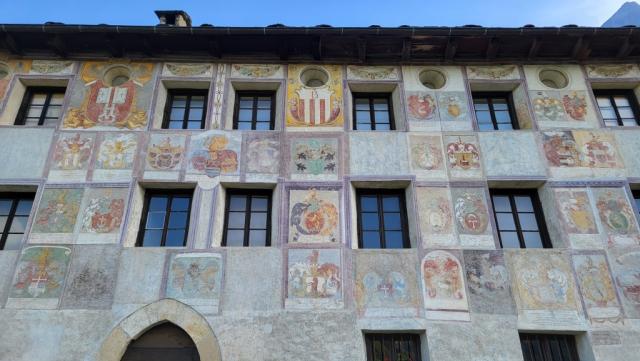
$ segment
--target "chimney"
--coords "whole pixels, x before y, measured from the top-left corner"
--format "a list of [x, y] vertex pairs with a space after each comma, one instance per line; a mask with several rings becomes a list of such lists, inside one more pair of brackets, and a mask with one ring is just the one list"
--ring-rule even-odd
[[191, 19], [189, 15], [185, 11], [179, 10], [156, 10], [155, 13], [160, 21], [160, 25], [182, 27], [191, 27]]

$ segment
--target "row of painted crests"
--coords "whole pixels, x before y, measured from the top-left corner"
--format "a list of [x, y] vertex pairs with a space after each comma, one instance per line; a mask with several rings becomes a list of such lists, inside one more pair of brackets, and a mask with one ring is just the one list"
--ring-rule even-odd
[[[63, 128], [68, 129], [78, 128], [100, 130], [129, 129], [141, 130], [147, 128], [150, 108], [154, 90], [155, 67], [153, 63], [118, 61], [107, 62], [89, 61], [80, 64], [76, 80], [73, 84], [68, 108], [63, 118]], [[345, 71], [341, 65], [288, 65], [285, 76], [282, 65], [263, 65], [235, 64], [230, 67], [218, 67], [219, 72], [230, 70], [230, 78], [287, 80], [285, 122], [288, 127], [342, 127], [345, 121], [344, 96]], [[521, 78], [514, 66], [467, 67], [467, 75], [471, 81], [506, 80], [518, 82], [515, 92], [518, 107], [516, 111], [523, 126], [529, 127], [532, 113], [539, 122], [567, 122], [584, 123], [595, 114], [585, 88], [571, 87], [567, 90], [530, 90], [529, 97], [533, 112], [519, 108], [528, 103], [526, 92], [519, 82]], [[467, 121], [471, 119], [468, 97], [463, 87], [456, 85], [433, 90], [421, 85], [420, 77], [421, 69], [403, 68], [404, 76], [412, 78], [407, 87], [404, 99], [408, 120], [419, 123], [439, 120], [445, 122]], [[3, 76], [0, 80], [0, 101], [4, 98], [14, 75], [41, 75], [74, 76], [75, 62], [12, 60], [2, 60], [0, 64]], [[355, 81], [400, 81], [398, 68], [391, 66], [347, 66], [346, 78]], [[211, 79], [213, 75], [213, 64], [165, 63], [161, 72], [162, 76]], [[610, 66], [590, 66], [587, 73], [593, 78], [619, 78], [632, 76], [638, 71], [634, 65], [620, 66], [612, 70]], [[224, 92], [216, 89], [214, 123], [218, 126]], [[452, 70], [447, 67], [435, 70], [455, 79], [462, 77], [461, 69]], [[224, 88], [225, 74], [221, 74], [221, 84], [215, 84]], [[413, 83], [420, 84], [417, 88]]]
[[[315, 302], [321, 300], [341, 303], [347, 293], [353, 292], [356, 309], [361, 317], [420, 317], [423, 306], [427, 318], [440, 319], [469, 320], [469, 313], [515, 314], [530, 320], [534, 314], [544, 324], [544, 312], [558, 315], [565, 314], [562, 322], [580, 322], [585, 318], [594, 325], [625, 323], [624, 318], [640, 318], [640, 252], [632, 252], [619, 255], [592, 251], [566, 255], [554, 250], [533, 251], [527, 254], [504, 251], [455, 251], [437, 250], [429, 251], [418, 264], [415, 254], [406, 254], [386, 252], [375, 254], [365, 252], [355, 254], [353, 273], [353, 286], [346, 286], [344, 259], [339, 249], [289, 249], [286, 271], [286, 299], [311, 308], [323, 307], [329, 304]], [[21, 300], [32, 304], [56, 308], [57, 300], [62, 297], [72, 253], [72, 246], [38, 246], [23, 248], [13, 279], [8, 305], [18, 307]], [[168, 259], [163, 295], [181, 300], [201, 307], [214, 306], [211, 312], [216, 313], [223, 288], [223, 258], [220, 253], [172, 253]]]

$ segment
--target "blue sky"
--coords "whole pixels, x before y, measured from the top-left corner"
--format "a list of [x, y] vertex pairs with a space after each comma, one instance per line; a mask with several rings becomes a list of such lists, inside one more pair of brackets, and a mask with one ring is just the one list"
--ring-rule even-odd
[[601, 26], [626, 0], [388, 0], [324, 0], [316, 2], [300, 0], [230, 0], [225, 1], [211, 0], [57, 0], [0, 0], [4, 5], [0, 14], [0, 23], [43, 23], [47, 21], [56, 21], [71, 24], [153, 25], [157, 23], [153, 9], [183, 9], [191, 15], [194, 25], [208, 23], [218, 26], [264, 26], [275, 23], [281, 23], [292, 26], [310, 26], [320, 24], [329, 24], [335, 26], [365, 26], [376, 24], [384, 26], [415, 25], [437, 25], [452, 26], [470, 24], [511, 27], [532, 24], [539, 26], [558, 26], [568, 24], [577, 24], [583, 26]]

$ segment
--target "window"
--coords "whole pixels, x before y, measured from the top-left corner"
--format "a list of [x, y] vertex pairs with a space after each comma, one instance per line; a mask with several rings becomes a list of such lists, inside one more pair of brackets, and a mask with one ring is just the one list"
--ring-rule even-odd
[[640, 212], [640, 190], [632, 190], [632, 194], [635, 202], [637, 212]]
[[167, 129], [204, 129], [205, 123], [208, 90], [197, 89], [193, 90], [177, 89], [173, 89], [168, 91], [168, 95], [162, 128]]
[[2, 232], [0, 240], [0, 250], [5, 249], [19, 249], [23, 236], [25, 232], [32, 206], [34, 197], [32, 193], [4, 193], [0, 195], [0, 225]]
[[403, 334], [399, 333], [389, 334], [379, 334], [373, 333], [365, 335], [367, 361], [421, 361], [420, 338], [419, 334]]
[[548, 334], [537, 334], [521, 333], [520, 338], [523, 355], [525, 361], [579, 361], [578, 353], [576, 347], [574, 335]]
[[60, 117], [65, 93], [65, 88], [57, 87], [27, 87], [18, 115], [14, 125], [41, 126], [56, 126]]
[[395, 128], [392, 107], [391, 94], [387, 93], [354, 93], [353, 97], [354, 107], [354, 130], [394, 130]]
[[225, 222], [222, 246], [238, 246], [242, 247], [257, 246], [270, 246], [271, 218], [271, 190], [227, 190], [225, 217]]
[[234, 129], [245, 130], [274, 130], [275, 108], [275, 92], [270, 91], [250, 92], [238, 91], [236, 94], [236, 99], [234, 113]]
[[176, 190], [172, 191], [148, 190], [145, 196], [145, 203], [143, 211], [143, 217], [141, 221], [141, 227], [138, 238], [137, 246], [148, 247], [166, 246], [169, 247], [181, 247], [186, 245], [192, 196], [192, 191]]
[[500, 241], [502, 248], [550, 248], [549, 238], [546, 229], [543, 214], [536, 191], [519, 189], [515, 190], [499, 189], [491, 190], [491, 195], [493, 206]]
[[594, 91], [599, 109], [606, 126], [638, 126], [638, 109], [636, 97], [632, 90], [594, 90]]
[[494, 93], [474, 92], [473, 95], [474, 108], [479, 130], [483, 131], [492, 130], [511, 130], [519, 128], [515, 114], [511, 93], [507, 92]]
[[410, 244], [408, 234], [404, 192], [400, 190], [387, 190], [374, 189], [370, 190], [357, 190], [359, 248], [410, 248]]

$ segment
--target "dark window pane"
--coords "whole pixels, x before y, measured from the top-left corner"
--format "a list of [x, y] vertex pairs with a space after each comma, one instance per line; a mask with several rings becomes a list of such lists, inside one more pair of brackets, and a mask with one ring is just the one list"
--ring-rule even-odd
[[515, 223], [512, 213], [497, 213], [496, 216], [499, 230], [516, 230]]
[[241, 97], [239, 103], [239, 107], [242, 109], [252, 109], [253, 105], [253, 98], [249, 97]]
[[491, 115], [489, 112], [490, 111], [476, 111], [476, 117], [479, 123], [490, 123], [492, 122]]
[[28, 216], [15, 216], [12, 221], [9, 231], [11, 233], [23, 233], [25, 232], [28, 218]]
[[162, 233], [164, 232], [161, 230], [146, 230], [144, 234], [143, 241], [143, 246], [150, 246], [152, 247], [161, 245]]
[[374, 99], [373, 103], [375, 112], [376, 111], [381, 110], [387, 110], [389, 109], [388, 104], [388, 100], [386, 99]]
[[366, 212], [377, 212], [378, 210], [378, 206], [377, 197], [375, 196], [361, 196], [360, 199], [361, 211]]
[[543, 248], [543, 246], [541, 238], [539, 233], [537, 232], [523, 232], [523, 236], [525, 243], [526, 248]]
[[256, 120], [259, 122], [266, 122], [270, 121], [271, 115], [271, 114], [270, 110], [258, 110], [257, 113]]
[[226, 239], [226, 246], [237, 247], [242, 247], [244, 243], [244, 231], [242, 230], [227, 230]]
[[152, 197], [149, 204], [149, 211], [165, 211], [167, 207], [167, 198], [165, 197]]
[[33, 202], [32, 200], [20, 200], [17, 206], [16, 211], [16, 215], [28, 215], [30, 214]]
[[390, 124], [386, 123], [376, 123], [376, 130], [390, 130]]
[[191, 121], [187, 122], [187, 129], [203, 129], [203, 125], [202, 121]]
[[252, 110], [248, 109], [240, 109], [239, 112], [238, 121], [252, 121], [253, 117], [253, 113]]
[[185, 108], [175, 108], [175, 107], [171, 109], [170, 118], [170, 120], [183, 120], [184, 118], [185, 112]]
[[185, 245], [185, 237], [186, 233], [184, 229], [180, 229], [178, 230], [168, 230], [167, 233], [166, 237], [165, 246], [170, 247], [181, 247]]
[[355, 101], [356, 110], [364, 110], [369, 111], [370, 109], [369, 100], [365, 98], [356, 98]]
[[266, 244], [266, 238], [267, 232], [264, 230], [251, 230], [249, 233], [249, 244], [252, 246], [265, 246]]
[[518, 237], [517, 232], [513, 231], [515, 232], [500, 232], [500, 238], [502, 245], [503, 248], [520, 248], [520, 245]]
[[401, 218], [399, 213], [385, 213], [384, 216], [384, 226], [385, 230], [400, 230], [402, 229]]
[[169, 124], [168, 129], [182, 129], [183, 127], [183, 121], [181, 120], [177, 121], [170, 121]]
[[390, 119], [389, 117], [389, 113], [385, 111], [384, 112], [378, 111], [376, 111], [375, 114], [375, 120], [376, 124], [381, 123], [389, 123]]
[[245, 225], [245, 212], [243, 211], [241, 212], [229, 212], [228, 215], [228, 228], [241, 229], [243, 229]]
[[532, 212], [534, 211], [533, 206], [531, 199], [531, 197], [527, 196], [515, 196], [514, 198], [515, 200], [516, 208], [518, 212]]
[[203, 109], [195, 109], [191, 108], [189, 112], [189, 120], [202, 120], [204, 112]]
[[8, 216], [0, 216], [0, 230], [3, 231], [6, 225], [7, 219], [8, 221]]
[[402, 231], [385, 231], [385, 242], [386, 248], [396, 249], [399, 248], [403, 248], [404, 245], [402, 235], [403, 235]]
[[377, 213], [364, 213], [361, 215], [362, 221], [362, 225], [361, 225], [363, 230], [378, 230], [379, 228], [379, 214]]
[[229, 209], [231, 211], [244, 211], [246, 207], [246, 196], [233, 195], [235, 196], [231, 196], [230, 200]]
[[367, 109], [367, 111], [356, 111], [356, 121], [359, 122], [370, 122], [371, 120], [370, 113]]
[[184, 108], [187, 104], [187, 96], [181, 95], [177, 95], [173, 97], [172, 106], [173, 108], [180, 107]]
[[494, 196], [492, 197], [493, 201], [494, 209], [497, 212], [511, 212], [511, 207], [509, 199], [509, 197], [505, 196]]
[[524, 231], [536, 231], [538, 230], [538, 226], [536, 218], [534, 213], [520, 213], [518, 216], [521, 229]]
[[363, 231], [363, 238], [362, 242], [363, 244], [363, 248], [372, 248], [374, 249], [381, 248], [380, 236], [379, 232], [375, 231]]
[[372, 125], [369, 123], [357, 123], [356, 128], [358, 130], [372, 130]]
[[386, 196], [384, 197], [383, 198], [383, 208], [385, 212], [396, 212], [400, 211], [400, 201], [398, 197], [399, 196]]
[[264, 197], [253, 197], [251, 201], [251, 210], [254, 211], [267, 211], [268, 209], [268, 198]]
[[269, 97], [259, 97], [258, 100], [258, 105], [257, 103], [258, 108], [263, 109], [270, 109], [271, 107], [271, 98]]
[[193, 111], [193, 108], [204, 108], [204, 96], [193, 96], [191, 99], [190, 107], [191, 107]]
[[187, 224], [187, 220], [188, 214], [187, 212], [173, 212], [170, 214], [168, 228], [186, 228]]
[[147, 216], [147, 220], [145, 228], [150, 229], [162, 229], [164, 226], [165, 216], [165, 212], [149, 212]]
[[190, 198], [182, 197], [174, 197], [172, 201], [171, 206], [171, 210], [174, 211], [188, 211], [189, 209]]
[[24, 236], [23, 234], [8, 234], [5, 243], [4, 247], [1, 249], [8, 250], [15, 250], [19, 249], [22, 243], [22, 240]]
[[250, 228], [255, 229], [266, 229], [267, 223], [267, 213], [252, 213], [251, 216], [250, 224]]
[[13, 200], [0, 200], [0, 215], [8, 215], [10, 212], [13, 202]]
[[499, 123], [510, 123], [511, 121], [510, 115], [508, 111], [496, 111], [495, 114], [496, 121]]
[[255, 128], [255, 130], [270, 130], [271, 128], [271, 123], [269, 122], [257, 122]]
[[495, 130], [493, 123], [482, 123], [478, 124], [479, 131], [488, 131]]
[[238, 130], [251, 130], [252, 128], [252, 123], [248, 122], [239, 122], [238, 125]]

